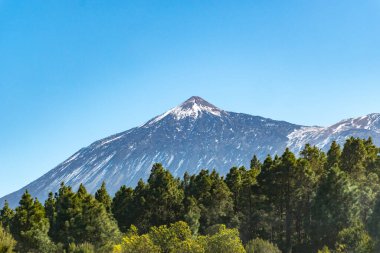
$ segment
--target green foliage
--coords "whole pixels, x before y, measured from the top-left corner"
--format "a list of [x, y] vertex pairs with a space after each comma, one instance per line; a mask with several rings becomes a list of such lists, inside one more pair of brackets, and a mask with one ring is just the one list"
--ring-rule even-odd
[[62, 243], [67, 248], [70, 243], [81, 244], [88, 242], [91, 242], [95, 247], [104, 249], [111, 248], [114, 241], [118, 239], [120, 235], [115, 221], [106, 210], [102, 203], [100, 203], [94, 199], [94, 197], [87, 193], [85, 188], [82, 184], [76, 193], [72, 192], [71, 188], [66, 186], [62, 185], [57, 196], [56, 208], [57, 212], [53, 235], [56, 241]]
[[9, 206], [8, 202], [6, 200], [3, 207], [0, 211], [0, 224], [3, 224], [1, 225], [9, 230], [10, 228], [11, 223], [15, 213], [14, 212]]
[[48, 219], [50, 224], [50, 229], [49, 234], [51, 237], [52, 231], [52, 225], [55, 224], [56, 218], [56, 200], [51, 191], [48, 196], [48, 198], [45, 202], [44, 207], [45, 211], [45, 215]]
[[330, 249], [326, 246], [325, 246], [320, 250], [318, 250], [318, 253], [331, 253]]
[[337, 240], [338, 234], [341, 230], [355, 225], [359, 218], [360, 209], [359, 204], [358, 190], [356, 186], [352, 184], [351, 180], [346, 173], [335, 167], [329, 171], [327, 178], [322, 181], [318, 189], [315, 199], [312, 211], [312, 215], [313, 225], [311, 233], [312, 239], [316, 244], [316, 247], [319, 248], [324, 245], [332, 248]]
[[187, 210], [184, 216], [184, 219], [188, 224], [193, 234], [198, 234], [200, 223], [199, 221], [201, 216], [201, 209], [198, 207], [196, 199], [193, 197], [188, 197], [187, 199], [186, 208]]
[[234, 212], [233, 209], [233, 204], [232, 193], [223, 179], [216, 171], [212, 171], [211, 175], [208, 170], [203, 170], [197, 175], [191, 177], [188, 187], [185, 190], [186, 196], [195, 198], [201, 211], [200, 224], [200, 232], [204, 232], [208, 227], [217, 224], [230, 222]]
[[133, 189], [131, 188], [127, 188], [124, 184], [116, 193], [113, 199], [111, 210], [112, 208], [112, 213], [116, 220], [121, 231], [124, 232], [132, 225], [133, 217], [133, 210], [132, 206], [133, 196]]
[[376, 251], [379, 252], [380, 252], [380, 194], [378, 194], [373, 212], [368, 222], [368, 229], [369, 233], [375, 241], [376, 245]]
[[6, 231], [0, 224], [0, 253], [12, 253], [16, 244], [16, 242], [13, 238], [11, 234]]
[[44, 208], [41, 204], [37, 199], [33, 200], [30, 194], [26, 191], [22, 196], [19, 205], [16, 209], [11, 228], [12, 233], [18, 242], [17, 247], [19, 251], [26, 252], [40, 252], [40, 253], [53, 251], [55, 247], [48, 235], [49, 227], [49, 220], [45, 216], [45, 212]]
[[104, 181], [99, 189], [97, 190], [95, 194], [95, 198], [98, 202], [103, 204], [106, 210], [106, 211], [110, 213], [111, 211], [112, 200], [110, 196], [107, 191], [106, 186]]
[[172, 224], [168, 227], [164, 225], [157, 227], [152, 227], [148, 234], [151, 239], [155, 245], [159, 246], [163, 252], [170, 252], [175, 249], [180, 242], [191, 238], [191, 231], [188, 225], [184, 222], [179, 222]]
[[367, 141], [357, 138], [352, 137], [347, 140], [345, 144], [342, 152], [340, 164], [343, 171], [345, 171], [351, 175], [359, 181], [364, 179], [366, 174], [366, 168], [372, 168], [373, 167], [377, 157], [378, 149], [372, 144], [372, 140], [368, 139]]
[[127, 236], [122, 239], [122, 243], [114, 246], [113, 251], [115, 253], [159, 253], [161, 252], [160, 247], [154, 244], [148, 235], [129, 235], [131, 236]]
[[176, 246], [171, 249], [170, 253], [204, 253], [205, 251], [204, 247], [201, 244], [198, 239], [187, 239], [185, 240], [180, 242], [176, 244]]
[[268, 241], [258, 238], [255, 239], [248, 242], [245, 248], [247, 253], [281, 253], [281, 251], [273, 244]]
[[339, 166], [342, 152], [341, 149], [340, 145], [335, 141], [333, 141], [328, 152], [327, 153], [327, 157], [326, 168], [327, 170], [331, 168]]
[[223, 225], [215, 226], [215, 230], [211, 234], [204, 236], [196, 236], [192, 235], [189, 226], [184, 222], [179, 221], [169, 226], [164, 225], [157, 227], [152, 227], [148, 234], [138, 235], [136, 231], [127, 234], [127, 236], [123, 238], [122, 243], [114, 247], [114, 253], [139, 252], [187, 253], [219, 253], [229, 252], [234, 253], [245, 252], [243, 245], [239, 237], [238, 229], [228, 229]]
[[86, 243], [84, 243], [77, 245], [73, 243], [70, 243], [69, 246], [68, 252], [71, 253], [95, 253], [95, 248], [92, 244], [88, 243], [84, 242]]
[[236, 253], [245, 253], [244, 247], [239, 237], [239, 233], [237, 229], [226, 229], [225, 225], [221, 225], [218, 230], [218, 231], [205, 237], [205, 239], [203, 240], [206, 253], [223, 253], [227, 252]]
[[149, 214], [149, 222], [150, 226], [155, 226], [165, 224], [169, 224], [176, 221], [180, 218], [183, 211], [183, 205], [184, 193], [181, 187], [179, 180], [175, 179], [168, 170], [164, 169], [161, 164], [155, 164], [152, 169], [151, 175], [148, 180], [148, 185], [145, 196], [146, 201], [147, 205], [145, 206], [146, 210]]
[[[147, 183], [140, 180], [134, 189], [122, 186], [111, 201], [104, 182], [93, 197], [81, 184], [76, 192], [62, 183], [57, 193], [50, 193], [43, 206], [27, 192], [22, 196], [19, 206], [13, 211], [6, 202], [0, 213], [0, 252], [11, 252], [13, 247], [19, 252], [120, 252], [206, 253], [217, 252], [281, 252], [304, 253], [309, 252], [330, 253], [369, 253], [380, 252], [380, 150], [369, 140], [349, 138], [342, 151], [337, 143], [333, 142], [327, 155], [316, 147], [307, 144], [297, 157], [288, 149], [280, 156], [268, 157], [261, 163], [254, 155], [249, 169], [234, 166], [224, 178], [215, 171], [202, 170], [196, 175], [185, 174], [182, 181], [176, 178], [159, 164], [153, 166]], [[125, 233], [122, 238], [120, 231]]]
[[338, 237], [336, 244], [337, 252], [346, 252], [365, 253], [369, 253], [373, 252], [374, 244], [372, 239], [364, 228], [363, 224], [358, 224], [352, 227], [346, 228], [339, 232]]

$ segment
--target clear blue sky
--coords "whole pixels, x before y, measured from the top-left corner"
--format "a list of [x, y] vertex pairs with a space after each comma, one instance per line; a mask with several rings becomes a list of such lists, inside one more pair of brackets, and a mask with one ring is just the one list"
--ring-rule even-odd
[[226, 110], [249, 113], [306, 125], [328, 125], [345, 118], [380, 111], [380, 0], [346, 0], [286, 1], [282, 0], [216, 1], [195, 0], [183, 1], [104, 1], [88, 0], [68, 1], [0, 0], [0, 196], [16, 190], [42, 175], [82, 147], [98, 139], [139, 125], [194, 95], [198, 95]]

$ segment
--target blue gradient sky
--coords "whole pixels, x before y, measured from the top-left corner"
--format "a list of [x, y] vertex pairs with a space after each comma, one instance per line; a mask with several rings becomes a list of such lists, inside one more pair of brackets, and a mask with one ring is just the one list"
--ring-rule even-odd
[[217, 1], [192, 0], [188, 1], [104, 1], [88, 0], [70, 1], [0, 0], [0, 181], [0, 196], [16, 190], [45, 173], [79, 149], [102, 137], [134, 127], [178, 104], [193, 95], [199, 95], [223, 109], [268, 117], [305, 125], [328, 125], [345, 118], [380, 111], [380, 0], [359, 1], [351, 0], [285, 1], [281, 0]]

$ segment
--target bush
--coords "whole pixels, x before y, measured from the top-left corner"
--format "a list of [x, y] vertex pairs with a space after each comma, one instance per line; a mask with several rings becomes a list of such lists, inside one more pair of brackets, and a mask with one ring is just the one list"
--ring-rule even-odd
[[76, 245], [73, 243], [72, 242], [69, 246], [69, 253], [94, 253], [95, 251], [95, 249], [93, 245], [89, 243], [85, 243], [77, 245]]
[[16, 243], [11, 234], [4, 230], [0, 223], [0, 253], [12, 253]]
[[[205, 237], [204, 243], [205, 251], [207, 253], [245, 253], [244, 247], [239, 237], [239, 233], [237, 229], [227, 229], [225, 225], [221, 225], [218, 227], [218, 231], [212, 231], [213, 235], [209, 235]], [[213, 227], [213, 230], [217, 228], [217, 227]]]
[[252, 240], [247, 243], [246, 248], [245, 248], [247, 253], [281, 253], [281, 252], [277, 247], [277, 246], [269, 242], [259, 238], [255, 238], [257, 239]]
[[122, 243], [118, 245], [115, 246], [113, 250], [114, 253], [156, 253], [161, 252], [160, 247], [156, 246], [149, 237], [148, 235], [130, 235], [132, 236], [127, 236], [122, 239]]

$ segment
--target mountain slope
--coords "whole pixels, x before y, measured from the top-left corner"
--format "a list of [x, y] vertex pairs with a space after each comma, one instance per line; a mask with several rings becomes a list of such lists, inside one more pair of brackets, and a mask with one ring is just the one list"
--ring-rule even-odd
[[211, 104], [199, 97], [191, 97], [187, 101], [163, 114], [154, 118], [143, 125], [95, 142], [89, 146], [80, 150], [65, 161], [35, 181], [18, 191], [3, 197], [0, 201], [8, 200], [11, 206], [15, 206], [26, 188], [32, 195], [44, 200], [49, 191], [56, 191], [62, 181], [76, 189], [80, 183], [84, 184], [90, 192], [94, 192], [100, 185], [105, 180], [111, 195], [123, 184], [134, 186], [140, 178], [147, 179], [153, 163], [160, 162], [176, 176], [182, 176], [184, 172], [195, 173], [202, 169], [216, 169], [224, 175], [232, 166], [248, 165], [253, 153], [262, 159], [268, 154], [274, 154], [281, 153], [288, 146], [297, 153], [304, 144], [309, 143], [326, 149], [334, 138], [342, 142], [345, 138], [352, 135], [362, 137], [374, 136], [375, 142], [380, 143], [379, 122], [379, 114], [369, 115], [363, 118], [346, 120], [327, 128], [301, 126], [282, 121], [277, 121], [261, 117], [238, 113], [224, 111]]

